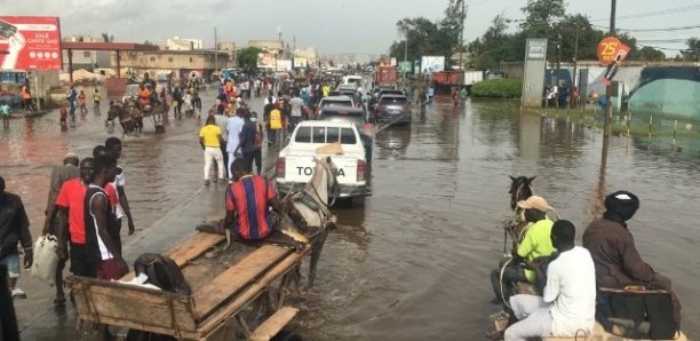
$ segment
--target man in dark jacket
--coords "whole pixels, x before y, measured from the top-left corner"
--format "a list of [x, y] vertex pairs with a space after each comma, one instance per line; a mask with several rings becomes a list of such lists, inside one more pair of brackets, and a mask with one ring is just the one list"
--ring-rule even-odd
[[20, 265], [17, 244], [21, 242], [24, 252], [24, 268], [30, 268], [33, 262], [32, 239], [29, 229], [29, 221], [20, 196], [5, 191], [5, 180], [0, 176], [0, 264], [7, 266], [9, 279], [8, 284], [13, 297], [26, 297], [26, 294], [20, 289], [15, 286], [20, 275]]
[[632, 218], [639, 207], [639, 198], [628, 191], [618, 191], [607, 196], [605, 200], [606, 211], [601, 219], [593, 221], [587, 228], [583, 236], [583, 245], [590, 251], [595, 263], [597, 287], [620, 289], [630, 285], [642, 285], [649, 289], [660, 289], [670, 291], [674, 308], [673, 317], [677, 327], [680, 327], [680, 313], [681, 307], [675, 294], [671, 290], [671, 281], [655, 271], [650, 265], [643, 261], [636, 248], [634, 240], [626, 222]]

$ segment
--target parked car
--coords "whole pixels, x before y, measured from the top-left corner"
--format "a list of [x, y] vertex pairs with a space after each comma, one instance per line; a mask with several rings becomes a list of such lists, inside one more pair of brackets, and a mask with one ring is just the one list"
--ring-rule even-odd
[[330, 143], [340, 143], [343, 151], [341, 155], [330, 156], [337, 169], [336, 174], [339, 186], [339, 198], [365, 197], [371, 194], [369, 183], [370, 173], [370, 166], [366, 157], [366, 150], [356, 125], [348, 122], [315, 120], [301, 122], [295, 129], [287, 146], [281, 150], [275, 168], [275, 176], [278, 190], [282, 193], [286, 193], [303, 188], [312, 176], [315, 167], [314, 160], [318, 148]]
[[379, 98], [374, 109], [374, 120], [378, 122], [396, 124], [410, 124], [412, 120], [412, 108], [410, 103], [405, 95], [387, 94], [380, 97]]
[[322, 107], [317, 118], [320, 120], [335, 122], [341, 122], [354, 124], [359, 133], [365, 149], [366, 155], [366, 159], [369, 163], [372, 159], [373, 137], [371, 131], [366, 131], [364, 129], [371, 130], [371, 127], [365, 127], [369, 120], [369, 115], [365, 110], [364, 106], [354, 106], [333, 104]]

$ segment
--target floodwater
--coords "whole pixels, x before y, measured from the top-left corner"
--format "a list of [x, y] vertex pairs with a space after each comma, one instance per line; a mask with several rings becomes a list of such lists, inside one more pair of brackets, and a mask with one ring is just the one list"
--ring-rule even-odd
[[[492, 297], [488, 274], [503, 252], [502, 222], [509, 217], [508, 175], [537, 176], [535, 191], [549, 200], [560, 216], [576, 223], [579, 237], [586, 226], [600, 211], [601, 194], [619, 189], [627, 189], [641, 197], [641, 209], [629, 224], [641, 254], [655, 269], [673, 279], [674, 286], [684, 305], [684, 330], [693, 338], [700, 336], [700, 235], [698, 202], [700, 198], [700, 155], [695, 151], [673, 152], [637, 138], [611, 137], [606, 165], [601, 170], [602, 132], [571, 121], [517, 113], [516, 105], [493, 102], [467, 102], [455, 111], [448, 100], [437, 100], [423, 115], [415, 114], [412, 126], [390, 128], [376, 137], [372, 174], [373, 196], [361, 203], [335, 208], [340, 226], [329, 236], [319, 268], [317, 284], [299, 304], [303, 312], [294, 326], [311, 340], [481, 340], [488, 327], [488, 315], [498, 309], [489, 303]], [[126, 139], [123, 166], [127, 172], [127, 191], [141, 237], [130, 244], [132, 250], [138, 251], [143, 239], [168, 237], [148, 237], [148, 228], [168, 216], [198, 210], [197, 215], [206, 216], [220, 196], [216, 190], [202, 196], [201, 154], [196, 137], [197, 123], [192, 120], [172, 123], [165, 135], [156, 136], [147, 122], [144, 137]], [[78, 128], [61, 134], [55, 114], [30, 121], [13, 121], [10, 131], [0, 131], [0, 172], [8, 181], [8, 190], [22, 195], [30, 212], [34, 233], [42, 225], [49, 166], [58, 163], [68, 148], [87, 156], [95, 144], [103, 142], [106, 134], [100, 118], [90, 113]], [[50, 291], [25, 276], [23, 284], [31, 299], [18, 302], [17, 308], [27, 340], [70, 340], [72, 324], [51, 320]], [[210, 200], [201, 204], [179, 212], [184, 202]], [[260, 111], [260, 101], [254, 101], [252, 106]], [[205, 98], [205, 108], [212, 104], [211, 98]], [[182, 216], [181, 223], [189, 223], [188, 217]]]

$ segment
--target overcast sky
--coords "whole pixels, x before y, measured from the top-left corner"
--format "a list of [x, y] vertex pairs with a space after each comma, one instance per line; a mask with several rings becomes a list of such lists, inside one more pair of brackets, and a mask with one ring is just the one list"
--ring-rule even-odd
[[[401, 18], [422, 16], [435, 20], [441, 18], [448, 0], [18, 0], [0, 0], [0, 15], [47, 15], [61, 17], [63, 35], [77, 34], [98, 35], [102, 32], [114, 33], [117, 41], [160, 41], [172, 36], [203, 39], [208, 47], [213, 46], [213, 29], [218, 27], [220, 41], [233, 41], [243, 46], [251, 39], [273, 39], [280, 28], [285, 39], [296, 37], [298, 47], [314, 46], [322, 53], [385, 53], [392, 41], [400, 39], [394, 24]], [[658, 28], [698, 24], [697, 18], [700, 13], [700, 0], [618, 0], [618, 16], [633, 15], [678, 8], [670, 14], [618, 20], [618, 27], [629, 29]], [[521, 8], [527, 0], [471, 0], [465, 31], [465, 39], [471, 40], [483, 33], [495, 15], [502, 13], [511, 18], [522, 18]], [[595, 24], [606, 25], [610, 10], [610, 0], [568, 0], [568, 13], [582, 13], [599, 20]], [[691, 36], [700, 36], [700, 29], [679, 31], [642, 33], [634, 34], [640, 39], [685, 39]], [[676, 48], [683, 47], [683, 43], [648, 42], [647, 45]], [[677, 53], [669, 50], [667, 54]]]

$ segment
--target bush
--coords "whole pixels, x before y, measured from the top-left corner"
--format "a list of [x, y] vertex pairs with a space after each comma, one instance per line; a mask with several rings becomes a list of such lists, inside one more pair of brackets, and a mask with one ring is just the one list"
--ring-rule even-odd
[[517, 98], [521, 97], [522, 89], [522, 81], [515, 79], [495, 79], [489, 80], [482, 81], [473, 85], [471, 91], [471, 95], [475, 97], [484, 97], [507, 98]]

